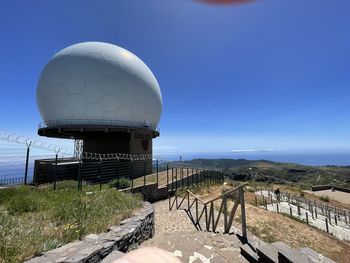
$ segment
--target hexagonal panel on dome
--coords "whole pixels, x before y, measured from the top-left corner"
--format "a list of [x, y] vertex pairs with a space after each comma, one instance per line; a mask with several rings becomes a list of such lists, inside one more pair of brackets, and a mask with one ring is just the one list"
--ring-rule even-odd
[[101, 104], [88, 104], [86, 110], [86, 115], [88, 115], [92, 118], [98, 119], [102, 118], [104, 113], [104, 109], [99, 105]]
[[67, 120], [72, 119], [73, 116], [71, 112], [70, 112], [66, 106], [54, 106], [54, 110], [55, 114], [61, 116], [61, 118]]
[[100, 83], [100, 82], [104, 76], [99, 64], [98, 64], [89, 63], [85, 65], [81, 74], [82, 78], [84, 79], [87, 84], [96, 84]]
[[117, 79], [109, 77], [104, 77], [99, 84], [104, 95], [118, 96], [120, 92], [121, 92], [123, 88], [123, 84]]
[[120, 102], [119, 101], [116, 97], [112, 96], [104, 96], [101, 102], [101, 104], [102, 108], [106, 111], [113, 111], [117, 110], [120, 106]]
[[[85, 114], [87, 106], [87, 104], [83, 97], [79, 95], [75, 94], [71, 95], [69, 95], [67, 101], [66, 105], [68, 109], [73, 115], [84, 114]], [[86, 117], [85, 115], [84, 117]]]
[[100, 103], [104, 95], [100, 87], [100, 85], [93, 84], [89, 84], [85, 86], [85, 89], [82, 95], [86, 101], [86, 102], [91, 103]]
[[49, 73], [49, 78], [51, 82], [53, 85], [58, 84], [63, 84], [65, 81], [68, 75], [68, 73], [65, 67], [64, 61], [60, 60], [58, 60], [51, 63], [53, 64], [52, 67], [51, 71]]
[[50, 91], [50, 97], [53, 104], [57, 106], [61, 106], [65, 105], [67, 101], [68, 95], [65, 89], [64, 85], [60, 84], [62, 85], [53, 85]]
[[81, 93], [84, 89], [86, 84], [84, 80], [82, 78], [80, 74], [74, 74], [72, 75], [68, 75], [64, 83], [64, 86], [66, 90], [69, 94], [74, 94]]
[[78, 56], [71, 56], [71, 58], [70, 59], [65, 61], [65, 66], [68, 73], [69, 74], [79, 74], [81, 73], [83, 69], [85, 64], [85, 60], [84, 57]]

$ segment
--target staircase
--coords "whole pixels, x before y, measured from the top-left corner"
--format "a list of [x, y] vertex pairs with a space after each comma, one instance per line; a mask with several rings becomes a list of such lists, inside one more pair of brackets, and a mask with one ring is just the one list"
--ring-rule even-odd
[[[244, 189], [245, 183], [239, 186], [230, 190], [215, 198], [205, 202], [188, 190], [180, 196], [175, 195], [173, 198], [169, 197], [169, 212], [173, 209], [184, 210], [197, 230], [215, 233], [221, 233], [225, 236], [234, 236], [239, 240], [240, 253], [248, 262], [259, 263], [330, 263], [335, 262], [307, 247], [295, 249], [283, 242], [276, 242], [269, 244], [259, 240], [257, 242], [250, 238], [248, 243], [248, 237], [247, 233], [245, 212]], [[241, 208], [241, 233], [237, 234], [239, 231], [236, 227], [232, 232], [233, 224], [233, 220], [239, 205]], [[233, 200], [234, 203], [231, 209], [228, 208], [229, 200]], [[215, 201], [216, 208], [220, 207], [219, 209], [215, 209], [214, 203]]]
[[263, 242], [257, 247], [253, 247], [251, 244], [247, 243], [240, 246], [241, 254], [243, 256], [250, 262], [255, 263], [321, 263], [336, 263], [333, 261], [325, 257], [313, 250], [307, 247], [295, 249], [283, 242], [276, 242], [269, 244]]

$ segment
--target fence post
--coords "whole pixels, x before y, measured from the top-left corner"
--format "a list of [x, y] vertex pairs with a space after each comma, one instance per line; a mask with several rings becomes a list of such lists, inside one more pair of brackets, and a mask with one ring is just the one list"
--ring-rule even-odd
[[292, 207], [290, 207], [290, 216], [293, 217], [292, 211]]
[[81, 190], [81, 185], [80, 187], [81, 181], [81, 159], [79, 158], [78, 173], [78, 190]]
[[307, 211], [306, 213], [306, 220], [307, 224], [309, 224], [308, 213]]
[[29, 142], [31, 143], [27, 144], [26, 160], [25, 170], [25, 174], [24, 183], [26, 186], [27, 182], [28, 174], [29, 156], [30, 152], [30, 147], [32, 142]]
[[159, 177], [158, 173], [159, 169], [158, 170], [159, 161], [157, 157], [156, 164], [156, 170], [157, 184], [157, 189], [159, 186]]
[[247, 235], [246, 222], [245, 205], [244, 195], [244, 191], [243, 187], [240, 187], [239, 190], [240, 199], [241, 209], [242, 227], [242, 231], [243, 239], [244, 237], [247, 241]]
[[329, 219], [325, 218], [326, 229], [327, 233], [329, 233], [328, 220]]
[[144, 179], [144, 187], [146, 184], [146, 160], [144, 160], [143, 174], [144, 176], [143, 175]]
[[98, 178], [99, 180], [100, 192], [102, 188], [101, 175], [102, 177], [102, 162], [103, 162], [102, 158], [100, 158], [99, 169], [99, 173]]
[[131, 158], [130, 163], [130, 169], [129, 174], [131, 178], [131, 189], [133, 189], [134, 183], [132, 171], [133, 169], [133, 161]]
[[118, 157], [116, 164], [116, 178], [119, 183], [119, 159]]
[[58, 155], [56, 152], [55, 161], [55, 166], [54, 181], [54, 190], [56, 190], [56, 186], [57, 172], [58, 157]]

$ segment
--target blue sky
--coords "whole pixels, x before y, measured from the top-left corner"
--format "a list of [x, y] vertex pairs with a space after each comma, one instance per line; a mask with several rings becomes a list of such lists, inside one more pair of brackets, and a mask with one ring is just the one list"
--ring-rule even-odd
[[301, 0], [297, 1], [275, 0], [259, 0], [245, 5], [215, 6], [189, 0], [48, 1], [12, 1], [1, 1], [0, 8], [0, 81], [1, 85], [0, 104], [0, 129], [27, 135], [35, 135], [40, 118], [35, 101], [36, 84], [40, 73], [46, 62], [59, 50], [74, 43], [88, 41], [105, 41], [124, 47], [139, 56], [152, 70], [159, 82], [163, 96], [163, 111], [160, 125], [161, 137], [155, 140], [155, 147], [158, 151], [197, 150], [264, 149], [350, 148], [349, 100], [350, 96], [350, 0]]

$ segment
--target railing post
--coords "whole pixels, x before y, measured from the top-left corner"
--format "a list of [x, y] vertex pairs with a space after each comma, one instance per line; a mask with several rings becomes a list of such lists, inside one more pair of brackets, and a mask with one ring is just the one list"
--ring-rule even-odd
[[243, 187], [240, 187], [239, 190], [240, 199], [241, 209], [242, 225], [242, 231], [243, 239], [244, 237], [247, 241], [247, 235], [246, 222], [245, 205], [244, 195], [244, 191]]
[[27, 145], [26, 159], [25, 172], [24, 184], [26, 185], [27, 183], [28, 173], [29, 157], [30, 151], [30, 147], [31, 143]]
[[187, 173], [187, 188], [189, 188], [189, 172], [188, 168], [186, 169]]
[[176, 191], [178, 188], [178, 179], [177, 181], [178, 177], [178, 169], [176, 166], [175, 170], [176, 168], [175, 173], [176, 186], [175, 184]]
[[226, 195], [223, 196], [223, 201], [221, 202], [225, 202], [223, 204], [224, 213], [223, 211], [224, 219], [224, 233], [227, 233], [227, 202]]
[[167, 191], [169, 191], [169, 171], [168, 162], [166, 167], [167, 171]]
[[194, 182], [194, 175], [193, 170], [194, 170], [192, 167], [191, 172], [192, 170], [191, 175], [191, 185], [193, 188]]
[[188, 191], [187, 194], [187, 199], [188, 207], [187, 205], [188, 209], [188, 212], [190, 210], [189, 205], [190, 207], [190, 199], [189, 201], [190, 195]]
[[195, 199], [196, 205], [196, 222], [199, 223], [198, 220], [198, 199], [197, 198]]
[[207, 206], [205, 203], [204, 207], [205, 211], [205, 216], [206, 226], [206, 230], [209, 231], [209, 227], [208, 216]]
[[56, 190], [56, 185], [57, 175], [57, 171], [58, 159], [58, 155], [56, 152], [55, 161], [55, 166], [54, 181], [54, 190]]
[[172, 191], [174, 191], [174, 185], [175, 187], [174, 182], [174, 168], [172, 168], [172, 186], [171, 184], [172, 188], [171, 186]]

